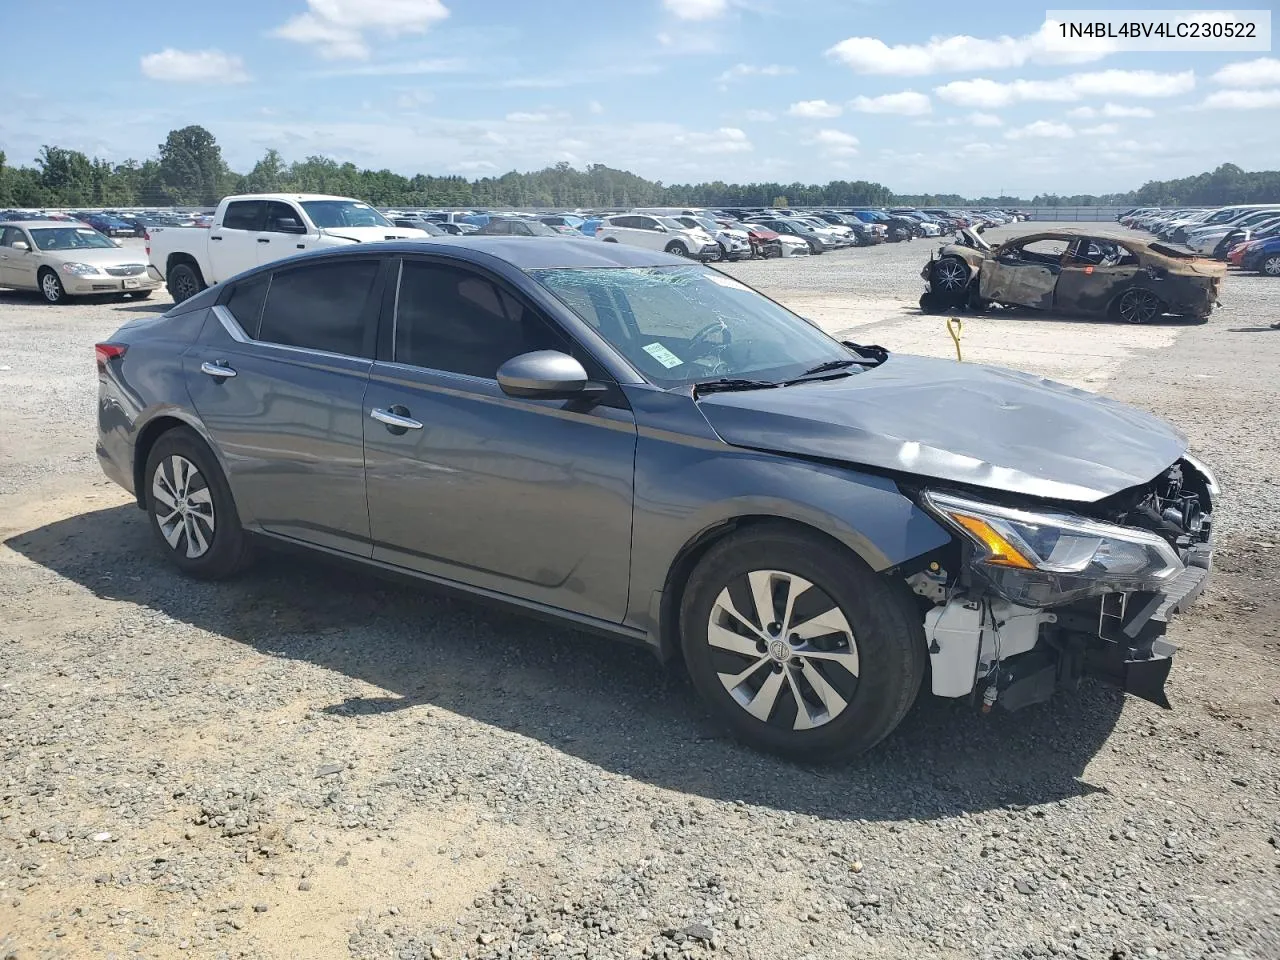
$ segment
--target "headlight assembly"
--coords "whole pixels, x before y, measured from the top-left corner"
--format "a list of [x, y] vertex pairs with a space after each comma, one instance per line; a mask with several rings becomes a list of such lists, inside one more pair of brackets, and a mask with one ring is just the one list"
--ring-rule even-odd
[[73, 262], [67, 262], [60, 265], [63, 272], [77, 276], [95, 276], [99, 274], [98, 268], [90, 264]]
[[974, 567], [1012, 600], [1043, 602], [1117, 590], [1159, 589], [1184, 570], [1177, 553], [1161, 536], [1151, 532], [1062, 513], [1030, 511], [990, 504], [939, 492], [925, 492], [924, 501], [934, 513], [967, 538], [975, 547]]

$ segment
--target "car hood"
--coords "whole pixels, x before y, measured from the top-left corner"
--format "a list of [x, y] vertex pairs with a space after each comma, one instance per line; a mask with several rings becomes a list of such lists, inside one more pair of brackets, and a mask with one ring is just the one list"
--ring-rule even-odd
[[321, 232], [326, 235], [358, 242], [374, 242], [386, 240], [411, 239], [422, 239], [423, 231], [409, 228], [369, 226], [367, 227], [340, 227], [322, 228]]
[[57, 262], [66, 262], [85, 263], [100, 267], [130, 264], [144, 264], [148, 261], [145, 252], [137, 249], [109, 247], [111, 248], [79, 248], [38, 251], [44, 258]]
[[1118, 402], [1029, 374], [982, 365], [895, 354], [881, 365], [847, 377], [778, 388], [708, 394], [697, 402], [708, 423], [725, 442], [735, 446], [836, 461], [1038, 497], [1089, 503], [1153, 479], [1187, 450], [1186, 437], [1165, 422]]

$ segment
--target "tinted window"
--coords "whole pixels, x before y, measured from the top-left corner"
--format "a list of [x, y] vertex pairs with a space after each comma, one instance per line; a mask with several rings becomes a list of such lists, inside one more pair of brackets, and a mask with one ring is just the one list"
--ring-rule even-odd
[[263, 311], [258, 339], [270, 342], [355, 356], [372, 356], [372, 337], [365, 334], [364, 311], [379, 269], [379, 261], [372, 259], [330, 261], [279, 272], [273, 275]]
[[566, 343], [542, 319], [488, 281], [476, 275], [450, 267], [405, 260], [401, 277], [396, 322], [395, 358], [398, 362], [494, 380], [498, 368], [507, 360], [522, 353], [544, 349], [566, 349]]
[[236, 201], [229, 204], [225, 212], [222, 225], [223, 229], [246, 230], [261, 230], [263, 221], [264, 205], [263, 201]]
[[302, 227], [302, 222], [297, 211], [289, 204], [278, 201], [267, 201], [266, 206], [266, 224], [264, 230], [272, 232], [280, 232], [282, 228], [291, 226], [295, 228]]
[[262, 275], [251, 280], [237, 283], [226, 306], [242, 329], [252, 338], [257, 338], [259, 322], [268, 285], [268, 275]]

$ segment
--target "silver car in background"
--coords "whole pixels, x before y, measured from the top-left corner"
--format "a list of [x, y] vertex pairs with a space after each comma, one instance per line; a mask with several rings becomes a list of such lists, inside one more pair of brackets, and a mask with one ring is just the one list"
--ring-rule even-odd
[[73, 296], [119, 293], [142, 299], [149, 297], [162, 281], [148, 270], [145, 256], [139, 251], [125, 248], [87, 225], [50, 220], [39, 221], [0, 222], [0, 287], [22, 290], [38, 290], [48, 303], [58, 304]]

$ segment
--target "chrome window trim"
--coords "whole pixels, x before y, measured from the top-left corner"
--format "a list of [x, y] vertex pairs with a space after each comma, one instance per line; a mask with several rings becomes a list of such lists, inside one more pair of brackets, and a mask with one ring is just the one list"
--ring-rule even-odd
[[269, 341], [259, 340], [248, 337], [234, 317], [224, 305], [215, 305], [212, 310], [225, 330], [232, 339], [239, 343], [265, 346], [274, 349], [312, 356], [322, 359], [335, 358], [372, 364], [372, 358], [338, 353], [311, 348], [306, 348]]

